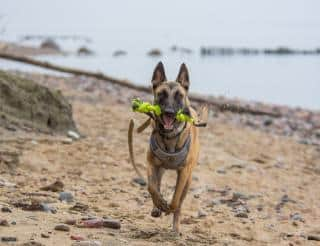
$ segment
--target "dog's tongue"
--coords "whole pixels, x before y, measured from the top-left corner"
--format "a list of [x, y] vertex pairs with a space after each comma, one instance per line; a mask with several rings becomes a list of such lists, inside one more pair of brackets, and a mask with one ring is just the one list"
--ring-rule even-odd
[[163, 116], [164, 128], [168, 130], [169, 130], [173, 128], [173, 126], [174, 118], [171, 116], [165, 115]]

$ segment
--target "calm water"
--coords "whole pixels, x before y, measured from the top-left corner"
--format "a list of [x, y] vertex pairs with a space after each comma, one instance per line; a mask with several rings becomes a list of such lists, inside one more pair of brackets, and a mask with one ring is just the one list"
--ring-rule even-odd
[[[175, 79], [180, 62], [186, 62], [190, 69], [193, 91], [216, 95], [220, 95], [316, 109], [320, 109], [320, 56], [264, 56], [200, 57], [199, 46], [206, 45], [263, 48], [272, 48], [280, 45], [295, 48], [313, 49], [320, 46], [320, 1], [267, 0], [263, 1], [215, 1], [211, 0], [193, 1], [172, 1], [168, 0], [158, 1], [145, 0], [137, 1], [124, 0], [112, 1], [70, 1], [57, 0], [53, 1], [35, 0], [22, 1], [14, 0], [1, 0], [0, 18], [0, 30], [5, 27], [0, 39], [18, 41], [24, 35], [83, 35], [91, 38], [92, 42], [78, 41], [58, 41], [63, 49], [73, 51], [84, 44], [95, 51], [96, 55], [92, 57], [79, 57], [72, 55], [65, 57], [40, 57], [42, 59], [65, 65], [93, 70], [99, 70], [119, 78], [127, 78], [137, 83], [146, 84], [150, 80], [152, 69], [160, 59], [165, 63], [168, 78]], [[16, 68], [32, 71], [39, 71], [36, 68], [0, 60], [0, 68]], [[174, 53], [169, 50], [172, 44], [193, 49], [193, 54]], [[146, 54], [151, 48], [160, 48], [164, 53], [161, 58], [149, 58]], [[115, 58], [111, 54], [118, 49], [122, 49], [128, 52], [127, 56]]]

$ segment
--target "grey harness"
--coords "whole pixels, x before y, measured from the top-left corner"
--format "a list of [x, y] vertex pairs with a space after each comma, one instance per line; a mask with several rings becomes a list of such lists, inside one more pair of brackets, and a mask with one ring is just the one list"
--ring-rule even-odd
[[161, 148], [158, 144], [153, 134], [152, 133], [150, 140], [150, 148], [153, 154], [163, 163], [165, 168], [172, 169], [177, 169], [180, 167], [182, 167], [189, 151], [191, 139], [190, 133], [183, 147], [178, 151], [173, 153], [167, 152], [161, 149]]

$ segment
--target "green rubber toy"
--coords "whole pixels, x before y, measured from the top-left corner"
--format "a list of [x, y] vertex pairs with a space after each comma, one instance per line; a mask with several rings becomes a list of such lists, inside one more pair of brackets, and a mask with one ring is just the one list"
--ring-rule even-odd
[[143, 102], [142, 100], [138, 99], [133, 99], [132, 102], [132, 108], [134, 112], [147, 113], [153, 113], [157, 116], [160, 116], [161, 114], [161, 109], [159, 105], [153, 105], [147, 102]]
[[[160, 106], [156, 104], [157, 105], [153, 105], [147, 102], [143, 102], [141, 99], [137, 98], [132, 100], [132, 108], [134, 112], [147, 113], [153, 113], [157, 116], [159, 116], [162, 114]], [[180, 109], [177, 113], [175, 117], [179, 122], [185, 122], [194, 123], [194, 119], [191, 117], [183, 113], [184, 112]]]
[[194, 123], [194, 119], [191, 117], [183, 113], [181, 109], [177, 112], [176, 117], [176, 119], [180, 122], [185, 122]]

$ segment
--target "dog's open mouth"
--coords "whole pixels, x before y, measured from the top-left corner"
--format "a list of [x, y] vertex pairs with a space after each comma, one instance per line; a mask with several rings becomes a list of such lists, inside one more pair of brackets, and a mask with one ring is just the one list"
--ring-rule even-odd
[[171, 113], [165, 113], [165, 115], [164, 113], [162, 117], [163, 125], [164, 129], [167, 130], [172, 130], [174, 127], [175, 118], [175, 114]]

